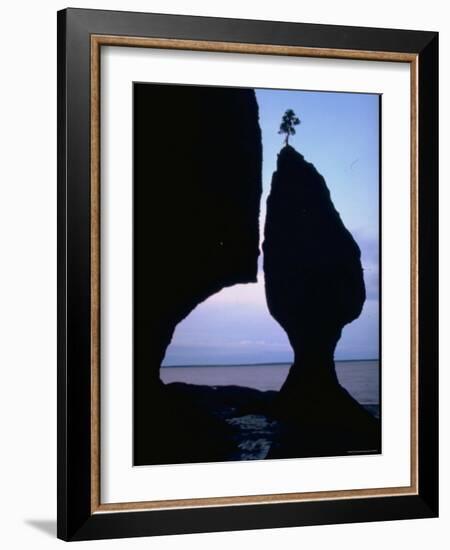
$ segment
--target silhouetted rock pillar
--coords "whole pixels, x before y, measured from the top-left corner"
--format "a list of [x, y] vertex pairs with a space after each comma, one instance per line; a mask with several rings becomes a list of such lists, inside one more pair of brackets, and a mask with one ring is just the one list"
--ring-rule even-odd
[[306, 162], [303, 156], [290, 146], [285, 146], [280, 152], [268, 199], [263, 248], [266, 297], [270, 312], [287, 333], [296, 358], [281, 392], [285, 399], [298, 397], [300, 391], [337, 386], [334, 365], [334, 351], [344, 326], [360, 315], [365, 299], [365, 289], [358, 245], [344, 225], [332, 202], [324, 178], [318, 173], [313, 164]]

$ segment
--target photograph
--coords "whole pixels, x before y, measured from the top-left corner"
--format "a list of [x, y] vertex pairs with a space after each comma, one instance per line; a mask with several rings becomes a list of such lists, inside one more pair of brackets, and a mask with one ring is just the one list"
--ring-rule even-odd
[[366, 455], [381, 454], [381, 275], [381, 94], [346, 92], [153, 83], [134, 81], [133, 91], [133, 466]]

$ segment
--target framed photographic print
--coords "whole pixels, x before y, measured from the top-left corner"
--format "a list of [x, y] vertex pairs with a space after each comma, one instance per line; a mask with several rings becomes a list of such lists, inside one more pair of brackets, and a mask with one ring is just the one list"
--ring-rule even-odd
[[58, 267], [59, 271], [58, 430], [58, 537], [73, 540], [431, 517], [438, 514], [437, 325], [437, 209], [438, 35], [433, 32], [364, 28], [76, 9], [58, 12]]

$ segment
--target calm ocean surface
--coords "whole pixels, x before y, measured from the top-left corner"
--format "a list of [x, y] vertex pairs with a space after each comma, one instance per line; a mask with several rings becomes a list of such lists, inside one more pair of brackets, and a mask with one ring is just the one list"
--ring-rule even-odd
[[[234, 385], [254, 388], [262, 391], [273, 390], [278, 391], [286, 378], [290, 364], [265, 364], [263, 365], [204, 366], [162, 367], [161, 372], [161, 377], [164, 383], [181, 382], [202, 385], [218, 386], [225, 385]], [[336, 370], [340, 382], [354, 398], [363, 404], [371, 404], [375, 405], [379, 403], [379, 360], [368, 360], [366, 361], [336, 361]]]

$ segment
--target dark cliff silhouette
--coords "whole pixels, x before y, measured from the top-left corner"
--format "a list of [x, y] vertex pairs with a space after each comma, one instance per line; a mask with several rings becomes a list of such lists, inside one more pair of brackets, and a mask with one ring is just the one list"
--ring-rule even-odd
[[200, 303], [223, 288], [233, 284], [256, 282], [259, 234], [262, 150], [256, 98], [253, 90], [228, 88], [150, 84], [136, 83], [134, 87], [134, 388], [134, 464], [181, 462], [221, 459], [227, 451], [228, 426], [204, 415], [192, 400], [159, 382], [159, 369], [176, 326]]
[[274, 405], [274, 415], [283, 421], [283, 429], [278, 442], [273, 445], [267, 458], [340, 454], [352, 451], [379, 451], [379, 423], [340, 386], [335, 373], [334, 352], [344, 326], [360, 316], [365, 299], [365, 290], [359, 247], [343, 223], [333, 204], [324, 179], [310, 163], [291, 146], [286, 146], [280, 151], [267, 204], [267, 213], [263, 243], [265, 286], [269, 311], [286, 332], [294, 352], [294, 363]]

